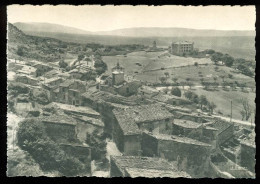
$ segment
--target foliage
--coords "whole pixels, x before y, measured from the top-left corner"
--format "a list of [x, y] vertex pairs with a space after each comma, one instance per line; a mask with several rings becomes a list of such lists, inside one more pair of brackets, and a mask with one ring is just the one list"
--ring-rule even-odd
[[22, 56], [24, 55], [24, 51], [23, 47], [19, 46], [18, 45], [17, 54], [17, 55]]
[[250, 117], [252, 113], [252, 110], [247, 99], [243, 98], [245, 99], [241, 99], [240, 102], [242, 105], [242, 111], [241, 109], [240, 113], [242, 117], [242, 121], [243, 120], [249, 121], [248, 120]]
[[104, 63], [102, 59], [98, 57], [96, 58], [96, 56], [95, 57], [96, 59], [95, 62], [94, 66], [96, 69], [97, 74], [100, 75], [106, 71], [107, 69], [107, 64], [105, 62]]
[[62, 60], [59, 62], [59, 67], [61, 68], [65, 68], [69, 65], [67, 63]]
[[210, 109], [211, 114], [213, 114], [213, 110], [217, 107], [215, 103], [213, 102], [209, 102], [208, 105], [209, 111]]
[[239, 64], [237, 67], [237, 69], [241, 71], [242, 73], [243, 74], [251, 77], [255, 74], [248, 68], [250, 67], [247, 67], [247, 66], [243, 64]]
[[181, 97], [181, 90], [177, 87], [173, 88], [172, 87], [171, 94], [175, 96]]
[[91, 134], [87, 134], [86, 141], [86, 143], [92, 147], [91, 154], [91, 158], [95, 160], [99, 160], [102, 159], [100, 160], [104, 159], [101, 157], [104, 156], [106, 152], [106, 143], [104, 137], [104, 135], [98, 135], [96, 131], [95, 131]]
[[201, 104], [201, 110], [204, 104], [205, 107], [208, 103], [208, 101], [205, 95], [200, 95], [199, 100], [200, 106]]
[[225, 64], [226, 66], [231, 67], [232, 66], [234, 62], [234, 58], [231, 56], [227, 54], [225, 54], [222, 58], [222, 60]]
[[27, 119], [19, 124], [19, 128], [17, 134], [18, 144], [23, 150], [28, 151], [43, 170], [48, 171], [56, 170], [67, 176], [74, 176], [81, 172], [84, 167], [83, 163], [81, 163], [78, 159], [71, 156], [65, 153], [59, 146], [59, 145], [49, 138], [46, 133], [44, 125], [40, 122], [33, 119]]
[[186, 91], [184, 94], [185, 97], [193, 102], [197, 104], [199, 102], [199, 98], [197, 94], [191, 91]]
[[167, 77], [168, 79], [169, 75], [169, 72], [165, 72], [164, 74], [166, 78]]
[[90, 71], [83, 74], [81, 78], [81, 80], [85, 80], [83, 81], [87, 80], [91, 80], [95, 81], [97, 76], [97, 72], [96, 72], [92, 70], [90, 70]]
[[76, 60], [81, 61], [83, 59], [84, 59], [85, 56], [83, 54], [79, 54], [78, 57], [78, 59]]
[[168, 79], [165, 77], [160, 77], [159, 79], [163, 85], [166, 81]]
[[195, 66], [197, 67], [198, 66], [198, 62], [195, 62], [194, 65]]

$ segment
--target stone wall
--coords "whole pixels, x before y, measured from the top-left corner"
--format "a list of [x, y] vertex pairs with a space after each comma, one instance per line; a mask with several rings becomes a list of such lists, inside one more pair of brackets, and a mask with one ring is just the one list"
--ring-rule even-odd
[[173, 161], [171, 160], [177, 161], [178, 156], [183, 169], [188, 172], [191, 176], [204, 176], [204, 172], [207, 171], [209, 165], [209, 161], [210, 147], [206, 147], [197, 145], [178, 142], [173, 141], [169, 140], [158, 140], [158, 153], [160, 157], [165, 158], [168, 160]]
[[234, 134], [233, 131], [234, 133], [233, 129], [233, 125], [230, 125], [229, 127], [224, 130], [220, 133], [218, 135], [218, 144], [220, 145], [227, 141], [228, 140], [233, 137]]
[[141, 135], [128, 135], [124, 136], [124, 153], [125, 155], [138, 156], [140, 153], [141, 155]]
[[248, 169], [252, 172], [255, 172], [255, 166], [256, 162], [255, 157], [256, 149], [253, 147], [249, 146], [245, 144], [241, 144], [241, 151], [240, 155], [241, 161], [241, 165], [242, 167], [246, 167]]
[[124, 172], [119, 169], [115, 163], [113, 159], [110, 159], [110, 177], [124, 177]]
[[47, 134], [52, 138], [56, 140], [69, 140], [67, 141], [75, 140], [76, 138], [75, 125], [66, 124], [54, 123], [43, 121], [44, 124], [46, 129]]
[[158, 155], [158, 140], [155, 138], [151, 136], [146, 134], [147, 133], [143, 133], [142, 136], [142, 155], [145, 156], [153, 157]]

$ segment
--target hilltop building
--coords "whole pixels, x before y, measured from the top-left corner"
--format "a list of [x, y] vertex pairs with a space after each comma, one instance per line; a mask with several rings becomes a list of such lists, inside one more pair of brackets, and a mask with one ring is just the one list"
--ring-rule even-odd
[[170, 53], [174, 54], [175, 55], [182, 55], [187, 54], [193, 51], [194, 47], [194, 42], [182, 41], [180, 42], [173, 42], [170, 48]]

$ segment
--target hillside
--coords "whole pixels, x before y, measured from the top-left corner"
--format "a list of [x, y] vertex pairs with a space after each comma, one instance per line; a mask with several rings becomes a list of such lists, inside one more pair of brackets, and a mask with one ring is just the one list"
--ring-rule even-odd
[[13, 24], [15, 26], [19, 29], [26, 33], [27, 32], [43, 32], [60, 33], [81, 34], [92, 34], [91, 32], [67, 26], [59, 25], [59, 24], [41, 23], [26, 23], [18, 22]]
[[124, 36], [135, 37], [223, 37], [228, 36], [226, 37], [233, 36], [255, 36], [255, 32], [253, 31], [236, 31], [230, 30], [226, 31], [220, 30], [201, 30], [197, 29], [179, 28], [165, 28], [149, 27], [145, 28], [139, 27], [141, 28], [131, 28], [121, 29], [110, 31], [97, 32], [97, 34], [102, 35]]
[[113, 36], [136, 37], [222, 37], [245, 36], [255, 36], [255, 31], [248, 31], [226, 30], [202, 30], [198, 29], [180, 28], [176, 28], [172, 27], [168, 28], [152, 27], [142, 27], [132, 28], [118, 29], [110, 31], [104, 31], [92, 32], [63, 25], [47, 23], [28, 23], [18, 22], [14, 24], [16, 27], [24, 32], [41, 32], [58, 33], [79, 34], [98, 35]]
[[[61, 41], [57, 39], [51, 38], [46, 38], [34, 36], [27, 35], [20, 30], [15, 26], [9, 23], [8, 26], [8, 58], [19, 59], [35, 59], [37, 60], [49, 62], [56, 61], [62, 58], [65, 53], [64, 49], [67, 47], [67, 43]], [[77, 46], [80, 44], [75, 44], [73, 45]]]
[[74, 42], [83, 44], [90, 43], [97, 43], [105, 45], [133, 44], [142, 44], [147, 46], [152, 45], [153, 41], [156, 41], [158, 47], [168, 47], [174, 41], [186, 40], [194, 42], [194, 46], [200, 50], [208, 49], [212, 49], [223, 53], [227, 53], [234, 57], [247, 59], [254, 60], [255, 58], [255, 37], [251, 36], [221, 37], [141, 37], [143, 38], [137, 37], [109, 36], [99, 35], [90, 35], [68, 34], [61, 33], [39, 32], [27, 32], [27, 34], [44, 37], [49, 37], [58, 39], [67, 42]]

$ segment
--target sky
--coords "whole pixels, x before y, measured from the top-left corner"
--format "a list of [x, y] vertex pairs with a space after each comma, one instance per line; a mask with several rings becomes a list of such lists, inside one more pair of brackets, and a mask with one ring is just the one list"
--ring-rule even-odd
[[88, 31], [106, 31], [125, 28], [138, 27], [174, 27], [200, 29], [234, 30], [255, 30], [255, 21], [256, 19], [254, 6], [175, 6], [131, 6], [127, 5], [121, 6], [115, 6], [111, 5], [107, 6], [91, 5], [78, 6], [66, 5], [60, 5], [56, 6], [48, 5], [41, 6], [23, 5], [8, 5], [7, 10], [8, 22], [12, 23], [19, 22], [42, 22], [58, 24], [77, 28]]

